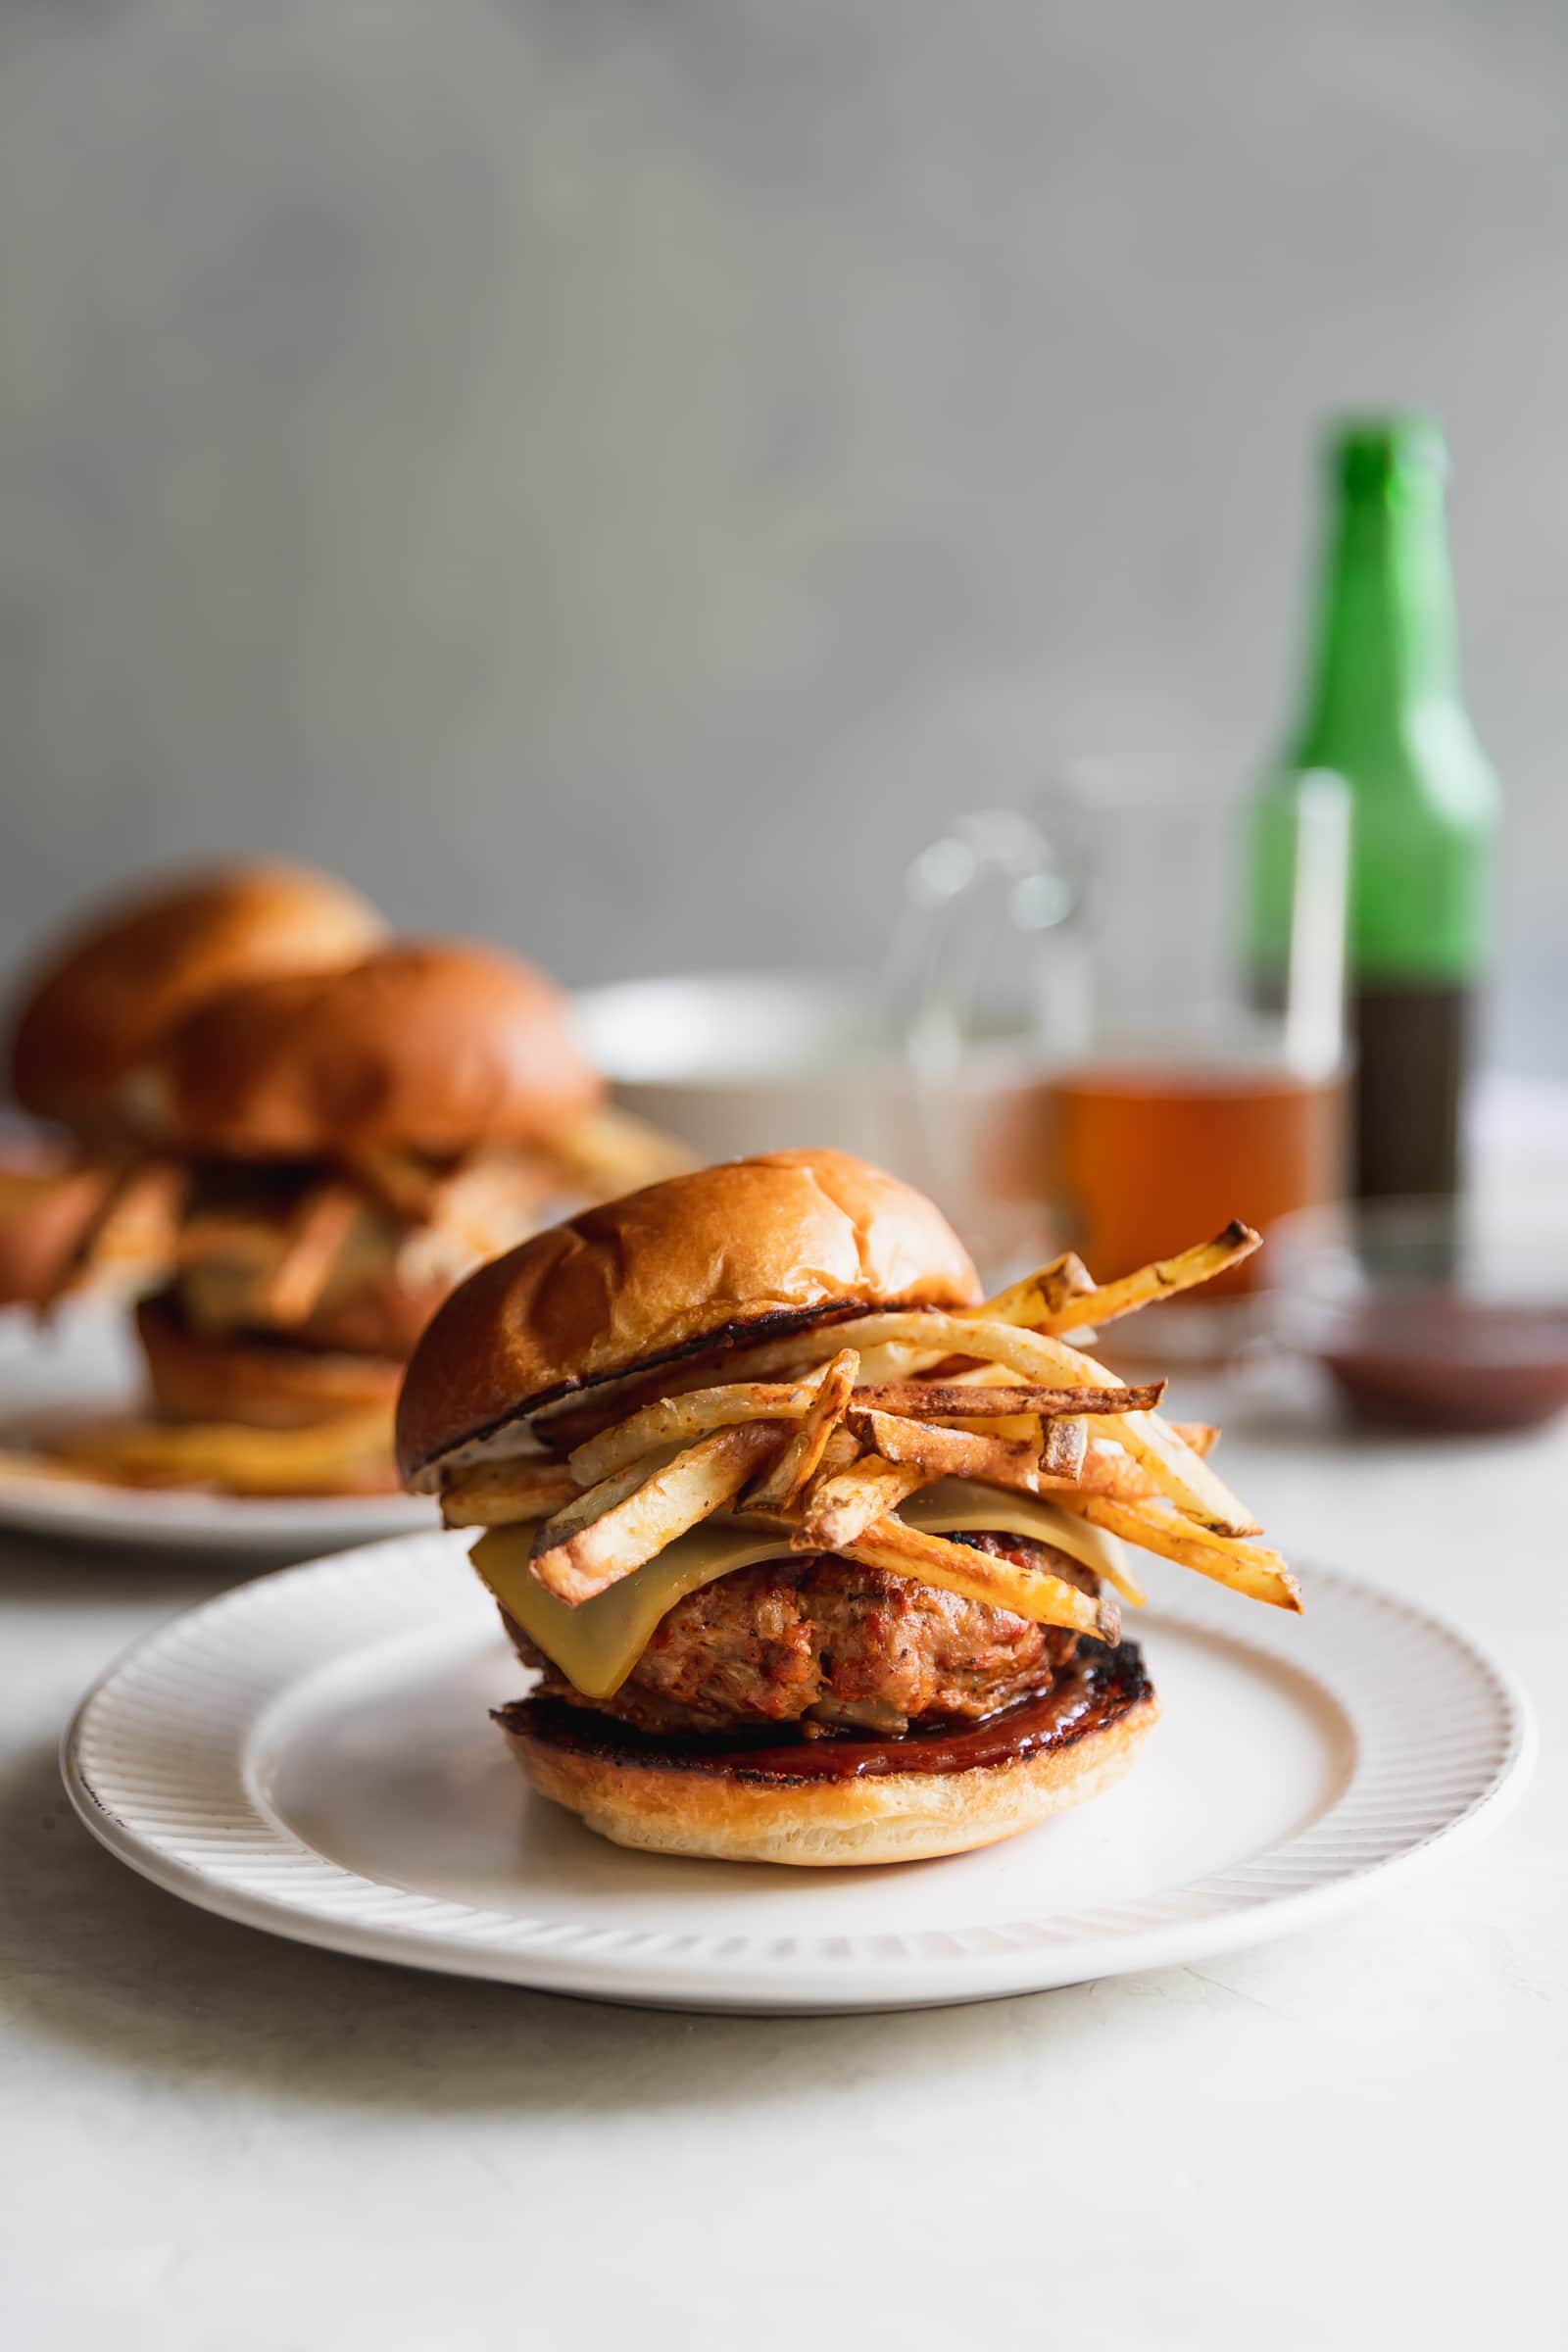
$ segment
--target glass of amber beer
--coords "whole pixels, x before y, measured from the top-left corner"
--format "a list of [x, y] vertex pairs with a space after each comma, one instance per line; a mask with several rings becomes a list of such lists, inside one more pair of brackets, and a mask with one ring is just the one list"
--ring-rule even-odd
[[[912, 867], [895, 964], [895, 1020], [926, 1106], [934, 1153], [980, 1062], [1009, 1064], [1017, 1082], [990, 1089], [992, 1129], [965, 1157], [988, 1197], [973, 1203], [979, 1229], [1018, 1248], [1074, 1249], [1102, 1281], [1219, 1232], [1236, 1215], [1256, 1227], [1343, 1196], [1348, 1091], [1343, 998], [1349, 808], [1342, 780], [1316, 771], [1295, 778], [1290, 858], [1281, 863], [1277, 794], [1270, 840], [1271, 905], [1260, 927], [1250, 802], [1200, 772], [1089, 762], [1054, 781], [1027, 812], [994, 811], [960, 820]], [[1189, 1300], [1171, 1302], [1162, 1339], [1205, 1354], [1219, 1325], [1239, 1336], [1223, 1305], [1266, 1279], [1266, 1250]]]

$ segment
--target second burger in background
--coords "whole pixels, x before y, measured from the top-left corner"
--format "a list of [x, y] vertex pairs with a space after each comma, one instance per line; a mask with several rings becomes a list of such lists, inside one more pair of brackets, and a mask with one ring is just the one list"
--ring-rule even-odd
[[167, 1281], [138, 1303], [137, 1324], [159, 1420], [109, 1424], [72, 1446], [77, 1466], [131, 1480], [216, 1484], [276, 1493], [391, 1488], [390, 1418], [404, 1362], [429, 1316], [466, 1272], [562, 1210], [674, 1165], [670, 1148], [604, 1108], [604, 1085], [576, 1044], [565, 995], [535, 969], [498, 952], [463, 943], [398, 941], [338, 971], [263, 979], [213, 998], [168, 1034], [127, 1086], [136, 1126], [150, 1154], [176, 1174], [180, 1193]]

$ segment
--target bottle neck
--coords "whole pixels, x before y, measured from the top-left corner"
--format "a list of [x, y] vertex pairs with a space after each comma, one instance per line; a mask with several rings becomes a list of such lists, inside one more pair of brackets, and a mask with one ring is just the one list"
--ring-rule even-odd
[[1356, 485], [1343, 495], [1328, 570], [1308, 699], [1297, 754], [1299, 763], [1355, 766], [1354, 753], [1402, 735], [1410, 715], [1446, 704], [1460, 706], [1456, 625], [1441, 485], [1431, 478], [1414, 482], [1396, 476], [1380, 483]]

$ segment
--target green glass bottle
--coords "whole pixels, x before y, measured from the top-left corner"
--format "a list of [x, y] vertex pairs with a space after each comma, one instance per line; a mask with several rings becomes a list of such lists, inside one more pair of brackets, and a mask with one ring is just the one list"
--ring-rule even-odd
[[1444, 501], [1446, 457], [1439, 428], [1420, 416], [1344, 422], [1330, 435], [1330, 514], [1317, 631], [1301, 719], [1256, 808], [1251, 916], [1253, 960], [1265, 985], [1280, 956], [1291, 894], [1296, 797], [1300, 770], [1331, 769], [1350, 786], [1352, 854], [1348, 944], [1350, 1031], [1355, 1052], [1355, 1190], [1361, 1197], [1452, 1192], [1459, 1186], [1463, 1086], [1472, 1051], [1478, 994], [1491, 958], [1492, 870], [1500, 801], [1496, 781], [1475, 736], [1462, 701]]

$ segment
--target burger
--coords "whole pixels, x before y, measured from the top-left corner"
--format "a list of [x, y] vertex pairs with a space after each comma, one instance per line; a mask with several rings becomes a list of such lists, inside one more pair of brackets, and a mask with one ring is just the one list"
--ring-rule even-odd
[[533, 1687], [496, 1718], [532, 1787], [615, 1843], [666, 1853], [813, 1866], [892, 1862], [952, 1853], [1008, 1837], [1113, 1785], [1155, 1725], [1159, 1705], [1137, 1644], [1121, 1639], [1120, 1604], [1141, 1599], [1120, 1537], [1292, 1608], [1295, 1583], [1204, 1458], [1214, 1433], [1163, 1421], [1157, 1384], [1131, 1390], [1062, 1336], [1218, 1271], [1256, 1243], [1246, 1227], [1099, 1290], [1075, 1258], [1061, 1258], [987, 1303], [969, 1255], [937, 1208], [903, 1182], [844, 1153], [802, 1150], [680, 1175], [571, 1217], [478, 1270], [446, 1300], [414, 1351], [399, 1399], [396, 1445], [406, 1484], [440, 1495], [448, 1525], [482, 1530], [470, 1556]]
[[330, 877], [284, 864], [248, 863], [181, 877], [112, 903], [45, 957], [18, 996], [9, 1053], [14, 1096], [40, 1123], [0, 1152], [0, 1299], [45, 1311], [70, 1293], [109, 1289], [131, 1294], [156, 1419], [130, 1415], [63, 1428], [48, 1449], [76, 1471], [133, 1483], [216, 1485], [246, 1493], [317, 1493], [392, 1487], [391, 1415], [404, 1362], [432, 1310], [470, 1267], [568, 1209], [687, 1163], [676, 1146], [606, 1105], [602, 1082], [577, 1046], [564, 993], [524, 962], [467, 944], [393, 940], [367, 902]]
[[254, 861], [191, 873], [113, 899], [53, 946], [23, 983], [14, 1004], [9, 1057], [12, 1096], [42, 1125], [7, 1144], [0, 1157], [0, 1303], [47, 1304], [71, 1284], [89, 1256], [98, 1274], [136, 1279], [167, 1250], [173, 1195], [168, 1171], [150, 1165], [127, 1097], [127, 1084], [174, 1024], [205, 999], [240, 982], [281, 972], [324, 970], [361, 957], [384, 934], [381, 919], [360, 896], [330, 876], [291, 865]]
[[[666, 1147], [619, 1127], [603, 1107], [604, 1085], [577, 1046], [564, 994], [528, 964], [467, 943], [394, 941], [337, 969], [260, 977], [208, 998], [167, 1033], [123, 1084], [124, 1102], [146, 1149], [181, 1187], [167, 1277], [137, 1303], [136, 1327], [162, 1420], [298, 1432], [342, 1425], [349, 1484], [392, 1484], [391, 1411], [408, 1354], [432, 1312], [463, 1275], [575, 1200], [613, 1186], [626, 1160], [668, 1164]], [[318, 1447], [305, 1455], [317, 1484], [323, 1459]]]

